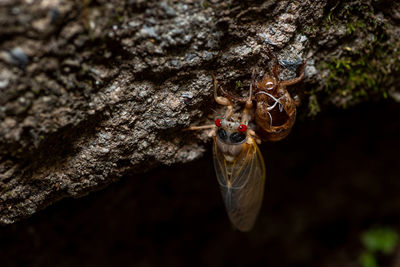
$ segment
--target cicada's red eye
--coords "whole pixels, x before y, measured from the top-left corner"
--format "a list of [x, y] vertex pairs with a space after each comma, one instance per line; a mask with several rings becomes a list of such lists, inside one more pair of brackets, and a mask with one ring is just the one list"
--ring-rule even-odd
[[221, 119], [217, 118], [219, 119], [216, 119], [215, 124], [217, 127], [221, 127]]
[[241, 124], [240, 126], [239, 124], [238, 131], [241, 132], [245, 132], [247, 130], [247, 126], [243, 124]]

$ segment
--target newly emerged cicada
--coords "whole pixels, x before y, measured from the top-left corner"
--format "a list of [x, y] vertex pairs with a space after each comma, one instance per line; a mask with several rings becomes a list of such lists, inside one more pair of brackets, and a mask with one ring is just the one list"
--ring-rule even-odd
[[217, 81], [213, 75], [214, 83], [214, 98], [217, 103], [226, 106], [226, 110], [225, 115], [221, 118], [216, 118], [215, 125], [193, 126], [187, 130], [211, 129], [210, 134], [214, 140], [213, 149], [213, 155], [215, 171], [227, 212], [231, 222], [235, 227], [241, 231], [248, 231], [252, 229], [260, 210], [264, 192], [265, 174], [265, 167], [262, 155], [257, 145], [259, 139], [253, 130], [249, 128], [249, 123], [253, 107], [252, 98], [252, 84], [250, 87], [250, 92], [243, 111], [240, 116], [234, 112], [234, 107], [232, 101], [226, 97], [218, 96], [218, 86]]

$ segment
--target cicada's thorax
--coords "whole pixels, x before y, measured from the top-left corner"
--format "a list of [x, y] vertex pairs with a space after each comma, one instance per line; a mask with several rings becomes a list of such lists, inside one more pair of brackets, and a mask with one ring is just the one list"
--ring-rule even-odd
[[270, 141], [277, 141], [286, 137], [289, 133], [295, 121], [296, 113], [296, 106], [294, 101], [284, 86], [281, 86], [277, 80], [273, 77], [267, 77], [269, 76], [263, 78], [260, 82], [256, 83], [255, 97], [257, 104], [255, 112], [255, 118], [256, 122], [259, 127], [258, 132], [262, 139]]
[[216, 144], [219, 150], [223, 153], [225, 160], [229, 162], [233, 162], [238, 155], [244, 150], [248, 147], [247, 141], [248, 137], [247, 138], [245, 126], [236, 121], [232, 121], [224, 119], [220, 119], [220, 126], [217, 131], [216, 136]]

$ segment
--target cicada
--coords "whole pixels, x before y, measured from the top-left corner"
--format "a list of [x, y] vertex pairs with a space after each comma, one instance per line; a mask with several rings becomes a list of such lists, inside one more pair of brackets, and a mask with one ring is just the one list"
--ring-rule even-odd
[[213, 139], [213, 157], [216, 176], [229, 219], [235, 227], [241, 231], [249, 231], [253, 227], [261, 207], [263, 196], [266, 172], [263, 157], [257, 145], [260, 140], [254, 130], [250, 129], [249, 124], [253, 110], [252, 95], [252, 85], [250, 85], [250, 93], [243, 110], [240, 115], [234, 112], [234, 106], [231, 100], [227, 97], [218, 96], [218, 84], [216, 79], [213, 75], [214, 83], [214, 97], [216, 102], [227, 107], [224, 116], [215, 120], [215, 125], [193, 126], [187, 130], [211, 129], [210, 135]]

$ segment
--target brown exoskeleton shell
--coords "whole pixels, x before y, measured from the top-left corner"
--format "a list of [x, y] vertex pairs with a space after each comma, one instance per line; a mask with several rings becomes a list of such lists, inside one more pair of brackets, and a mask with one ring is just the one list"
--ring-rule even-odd
[[286, 86], [295, 84], [301, 81], [304, 76], [305, 64], [304, 60], [301, 68], [299, 77], [291, 80], [281, 81], [279, 77], [279, 63], [274, 55], [275, 64], [271, 73], [266, 73], [260, 81], [255, 82], [254, 74], [252, 83], [254, 83], [255, 93], [255, 98], [257, 103], [255, 113], [255, 118], [256, 122], [259, 127], [258, 133], [262, 139], [269, 141], [277, 141], [286, 137], [290, 132], [296, 117], [296, 102], [287, 91]]

